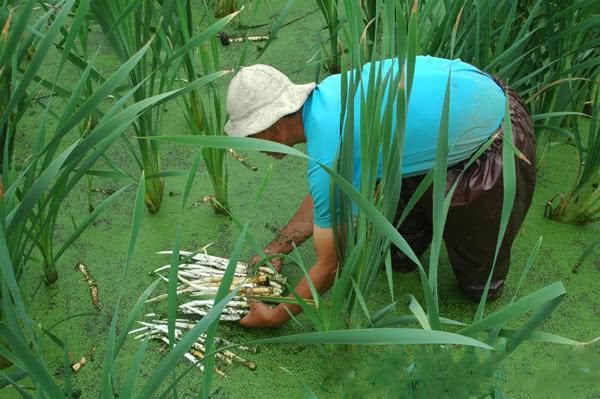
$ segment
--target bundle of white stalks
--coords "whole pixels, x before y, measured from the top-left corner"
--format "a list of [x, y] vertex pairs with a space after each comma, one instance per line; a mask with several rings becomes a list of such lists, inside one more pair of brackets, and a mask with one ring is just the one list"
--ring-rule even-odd
[[[167, 320], [156, 319], [156, 314], [151, 313], [146, 315], [147, 321], [137, 321], [142, 326], [129, 332], [136, 339], [142, 340], [149, 336], [149, 338], [160, 341], [168, 348], [169, 342]], [[206, 336], [203, 334], [197, 339], [188, 352], [184, 355], [186, 359], [203, 371], [203, 360], [206, 355]], [[240, 363], [251, 370], [256, 370], [256, 364], [248, 360], [229, 350], [223, 350], [215, 354], [215, 358], [219, 361], [227, 364]], [[192, 320], [182, 319], [176, 319], [175, 326], [175, 333], [176, 345], [188, 330], [192, 329], [196, 325]], [[215, 336], [215, 344], [218, 346], [232, 346], [233, 342]], [[240, 345], [235, 348], [247, 352], [256, 353], [256, 349]], [[215, 367], [215, 372], [225, 378], [225, 373], [221, 370]]]
[[[203, 297], [202, 299], [192, 300], [180, 305], [179, 310], [182, 314], [205, 316], [212, 308], [215, 296], [222, 281], [225, 272], [229, 263], [228, 259], [212, 256], [205, 253], [196, 253], [179, 251], [182, 263], [178, 265], [177, 277], [178, 281], [177, 295], [185, 295], [189, 297]], [[224, 309], [221, 315], [221, 321], [239, 321], [248, 313], [249, 307], [248, 298], [269, 296], [278, 297], [282, 295], [286, 281], [284, 276], [267, 267], [259, 267], [255, 274], [248, 276], [249, 268], [247, 264], [238, 261], [230, 290], [239, 289], [239, 294], [232, 299]], [[152, 272], [168, 283], [168, 276], [171, 264], [157, 268]], [[167, 294], [163, 294], [146, 301], [150, 303], [167, 299]], [[172, 255], [172, 251], [162, 251], [157, 254]]]

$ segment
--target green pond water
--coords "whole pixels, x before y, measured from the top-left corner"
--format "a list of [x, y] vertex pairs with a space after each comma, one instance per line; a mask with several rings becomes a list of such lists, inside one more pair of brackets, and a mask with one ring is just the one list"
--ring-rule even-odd
[[[81, 390], [83, 399], [95, 397], [101, 376], [105, 342], [117, 297], [122, 294], [118, 327], [137, 298], [154, 279], [148, 272], [167, 263], [169, 259], [154, 254], [173, 245], [185, 181], [183, 177], [166, 179], [164, 200], [159, 214], [144, 216], [136, 251], [126, 277], [122, 279], [122, 269], [129, 233], [134, 191], [125, 194], [86, 231], [61, 259], [58, 266], [59, 280], [52, 286], [39, 285], [42, 276], [41, 265], [32, 262], [22, 283], [25, 293], [36, 294], [31, 306], [31, 316], [46, 328], [77, 314], [89, 314], [67, 319], [53, 328], [54, 334], [65, 340], [74, 360], [96, 348], [94, 359], [74, 375], [73, 385]], [[542, 325], [542, 330], [585, 341], [600, 334], [600, 259], [588, 259], [575, 275], [570, 270], [583, 250], [600, 232], [599, 226], [580, 227], [555, 223], [542, 217], [546, 201], [559, 192], [568, 190], [576, 173], [576, 155], [569, 146], [557, 146], [550, 151], [540, 170], [533, 205], [513, 248], [511, 269], [503, 298], [490, 305], [489, 310], [496, 309], [509, 302], [532, 247], [541, 235], [543, 244], [537, 261], [522, 288], [523, 294], [561, 280], [569, 293], [551, 318]], [[378, 392], [382, 384], [397, 380], [410, 355], [395, 348], [381, 347], [332, 352], [316, 347], [274, 345], [260, 348], [258, 353], [245, 356], [259, 365], [254, 373], [239, 365], [222, 367], [229, 377], [215, 379], [213, 398], [304, 398], [300, 380], [321, 397], [369, 397], [368, 392]], [[600, 398], [600, 344], [581, 350], [539, 343], [525, 343], [506, 361], [497, 379], [509, 398]], [[242, 154], [259, 169], [254, 173], [232, 158], [228, 158], [230, 181], [229, 192], [232, 212], [241, 222], [250, 221], [250, 232], [262, 246], [266, 244], [291, 216], [307, 191], [304, 161], [288, 157], [274, 162], [264, 154]], [[193, 250], [213, 242], [209, 254], [228, 257], [240, 232], [228, 218], [216, 215], [207, 204], [191, 207], [191, 203], [211, 193], [210, 182], [203, 167], [195, 180], [189, 202], [183, 213], [182, 249]], [[317, 11], [284, 28], [260, 62], [276, 66], [298, 83], [314, 80], [316, 68], [305, 63], [316, 51], [317, 30], [325, 25]], [[440, 265], [440, 311], [445, 317], [465, 321], [472, 319], [476, 305], [461, 296], [444, 253]], [[83, 185], [67, 197], [56, 233], [58, 243], [72, 230], [71, 218], [81, 221], [87, 214], [87, 193]], [[222, 323], [219, 334], [236, 342], [305, 331], [291, 323], [277, 331], [247, 331], [234, 324]], [[162, 145], [162, 161], [165, 169], [189, 169], [195, 154], [190, 148]], [[182, 134], [188, 130], [177, 104], [168, 104], [161, 134]], [[79, 262], [85, 263], [96, 280], [103, 309], [99, 312], [92, 306], [88, 287], [74, 267]], [[421, 291], [417, 274], [394, 274], [395, 297]], [[284, 1], [270, 1], [272, 8], [265, 7], [254, 22], [242, 17], [226, 30], [231, 34], [242, 34], [238, 24], [262, 24], [283, 6]], [[201, 372], [193, 369], [179, 384], [180, 398], [196, 397], [201, 379]], [[59, 379], [62, 374], [63, 352], [49, 341], [44, 341], [48, 366]], [[157, 344], [150, 344], [139, 380], [147, 380], [162, 357]], [[119, 370], [125, 374], [139, 343], [131, 339], [127, 341], [118, 359]], [[30, 130], [34, 131], [39, 115], [33, 112], [20, 130], [20, 148], [28, 148]], [[252, 205], [258, 185], [271, 164], [274, 171], [259, 206]], [[109, 154], [132, 173], [137, 173], [125, 149], [114, 146]], [[239, 58], [240, 44], [223, 48], [223, 67], [233, 67]], [[385, 277], [381, 274], [379, 295], [372, 299], [372, 308], [377, 309], [389, 302]], [[312, 2], [301, 1], [294, 4], [289, 19], [307, 14], [316, 8]], [[459, 383], [469, 377], [462, 369], [449, 367], [440, 378]], [[99, 69], [111, 71], [116, 64], [108, 49], [103, 49], [98, 60]], [[120, 183], [94, 177], [94, 188], [117, 189]], [[299, 251], [308, 264], [315, 259], [309, 240]], [[302, 274], [297, 268], [287, 265], [282, 270], [294, 283]], [[166, 312], [166, 302], [148, 307], [147, 311]], [[258, 52], [257, 45], [249, 47], [248, 60], [252, 61]], [[246, 245], [242, 259], [250, 259], [254, 252]], [[190, 365], [183, 360], [175, 371], [183, 373]], [[252, 33], [266, 33], [269, 26], [253, 29]], [[97, 204], [105, 197], [100, 193], [93, 193]], [[98, 43], [101, 39], [96, 29], [91, 34]], [[3, 391], [0, 396], [13, 397], [12, 393]], [[164, 284], [155, 293], [167, 292]]]

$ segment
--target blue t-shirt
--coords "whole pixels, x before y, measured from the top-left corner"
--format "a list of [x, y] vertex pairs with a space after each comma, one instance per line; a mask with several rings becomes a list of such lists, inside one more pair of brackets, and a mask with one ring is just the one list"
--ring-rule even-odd
[[[402, 161], [402, 172], [405, 177], [424, 174], [434, 167], [442, 110], [449, 71], [452, 67], [450, 97], [449, 130], [449, 166], [468, 159], [490, 136], [500, 125], [505, 113], [505, 96], [501, 88], [486, 74], [474, 67], [459, 60], [450, 60], [419, 55], [416, 60], [416, 69], [408, 109]], [[315, 89], [305, 103], [302, 116], [307, 144], [307, 152], [311, 160], [308, 165], [308, 183], [314, 206], [314, 223], [320, 227], [331, 227], [330, 196], [330, 177], [313, 159], [331, 167], [336, 158], [340, 142], [341, 86], [341, 75], [337, 74], [324, 79]], [[356, 95], [355, 102], [354, 185], [357, 189], [360, 181], [360, 96]], [[392, 68], [394, 74], [399, 70], [396, 60], [383, 60], [380, 64], [382, 77]], [[362, 84], [366, 87], [372, 65], [366, 64], [362, 73]]]

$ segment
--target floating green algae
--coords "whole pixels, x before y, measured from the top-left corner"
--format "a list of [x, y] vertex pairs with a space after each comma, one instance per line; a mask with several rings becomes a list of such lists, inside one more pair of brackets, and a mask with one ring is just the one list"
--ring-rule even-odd
[[[33, 262], [22, 285], [27, 293], [36, 293], [31, 312], [33, 318], [47, 328], [61, 322], [52, 331], [64, 340], [74, 360], [96, 348], [94, 358], [74, 375], [74, 386], [81, 390], [83, 398], [96, 397], [96, 383], [101, 375], [105, 340], [118, 294], [122, 294], [119, 316], [121, 322], [139, 295], [154, 279], [147, 274], [162, 260], [155, 252], [168, 248], [173, 244], [180, 203], [179, 193], [184, 189], [185, 177], [167, 178], [165, 189], [166, 196], [159, 214], [144, 217], [135, 255], [126, 279], [120, 277], [126, 247], [134, 192], [130, 192], [88, 229], [60, 261], [58, 282], [52, 287], [39, 286], [41, 271]], [[533, 204], [513, 249], [512, 264], [504, 297], [489, 307], [495, 309], [508, 303], [532, 247], [540, 236], [545, 237], [540, 254], [522, 289], [524, 294], [558, 280], [565, 284], [569, 295], [543, 327], [546, 331], [581, 340], [600, 335], [600, 297], [597, 293], [600, 271], [596, 259], [588, 259], [577, 274], [571, 274], [571, 267], [592, 238], [600, 233], [599, 226], [580, 227], [560, 224], [543, 219], [545, 201], [570, 185], [576, 170], [575, 153], [568, 146], [558, 146], [549, 153], [539, 173]], [[321, 397], [340, 397], [351, 384], [332, 373], [331, 367], [347, 370], [356, 381], [356, 392], [368, 392], [369, 384], [378, 383], [361, 364], [387, 354], [381, 349], [361, 348], [362, 356], [350, 355], [351, 360], [316, 347], [287, 346], [266, 346], [250, 358], [259, 366], [254, 373], [240, 366], [227, 369], [228, 378], [216, 380], [213, 398], [302, 398], [303, 394], [297, 379], [304, 382]], [[505, 361], [501, 385], [509, 398], [593, 398], [599, 391], [600, 348], [596, 345], [581, 351], [555, 345], [527, 343]], [[271, 160], [260, 154], [243, 154], [259, 170], [254, 173], [229, 156], [231, 209], [237, 219], [251, 222], [251, 233], [263, 245], [273, 237], [273, 228], [282, 228], [306, 193], [306, 164], [291, 157], [274, 163], [274, 170], [260, 205], [252, 208], [255, 192]], [[194, 184], [190, 202], [185, 209], [182, 248], [199, 248], [213, 241], [211, 253], [227, 258], [239, 232], [229, 218], [215, 215], [208, 205], [191, 206], [191, 202], [210, 194], [210, 184], [203, 168]], [[314, 79], [315, 68], [305, 63], [315, 50], [315, 26], [323, 25], [317, 13], [284, 28], [273, 45], [259, 62], [272, 64], [288, 74], [298, 83]], [[471, 320], [476, 305], [461, 296], [446, 258], [443, 254], [440, 267], [440, 311], [444, 316], [459, 320]], [[68, 197], [58, 228], [59, 239], [72, 229], [71, 219], [80, 220], [87, 215], [87, 195], [83, 186]], [[237, 342], [298, 332], [301, 328], [290, 323], [281, 329], [269, 331], [247, 331], [233, 324], [222, 325], [220, 334]], [[195, 154], [188, 148], [164, 145], [163, 162], [166, 169], [189, 169]], [[85, 263], [96, 279], [103, 308], [100, 312], [91, 303], [88, 287], [74, 268], [79, 261]], [[170, 103], [164, 118], [163, 134], [186, 131], [186, 125], [177, 106]], [[421, 291], [417, 275], [394, 274], [396, 296]], [[44, 343], [49, 368], [60, 378], [63, 373], [63, 352], [48, 339]], [[198, 371], [192, 370], [179, 384], [180, 397], [196, 397], [201, 379]], [[151, 345], [141, 372], [141, 380], [149, 376], [163, 356]], [[139, 344], [130, 339], [120, 354], [118, 364], [124, 374]], [[235, 66], [242, 47], [233, 45], [223, 51], [223, 65]], [[296, 2], [289, 19], [302, 16], [312, 9], [307, 2]], [[114, 147], [110, 155], [126, 166], [131, 156], [123, 149]], [[263, 7], [260, 19], [265, 21], [285, 2], [272, 0], [273, 8]], [[300, 250], [307, 264], [314, 260], [310, 240]], [[94, 187], [118, 188], [117, 182], [94, 178]], [[283, 271], [295, 282], [301, 277], [301, 271], [287, 265]], [[101, 68], [109, 69], [115, 65], [115, 59], [103, 57]], [[251, 44], [248, 59], [253, 60], [260, 44]], [[373, 306], [385, 305], [388, 297], [373, 299]], [[235, 29], [235, 23], [227, 32], [242, 34], [244, 29]], [[176, 371], [184, 372], [189, 366], [183, 361]], [[393, 358], [388, 353], [386, 366], [394, 367]], [[379, 285], [385, 293], [386, 285], [383, 274]], [[248, 260], [253, 252], [246, 246], [244, 255]], [[290, 370], [296, 379], [284, 372], [281, 367]], [[100, 192], [93, 196], [98, 201], [103, 198]], [[35, 126], [36, 116], [32, 115], [30, 125]]]

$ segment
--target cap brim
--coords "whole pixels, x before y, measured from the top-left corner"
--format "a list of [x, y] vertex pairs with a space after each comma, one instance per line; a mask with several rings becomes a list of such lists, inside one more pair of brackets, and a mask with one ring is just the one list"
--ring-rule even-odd
[[316, 86], [315, 82], [310, 84], [294, 85], [280, 96], [276, 101], [256, 111], [244, 118], [234, 121], [228, 120], [224, 127], [225, 132], [230, 136], [240, 137], [244, 137], [256, 134], [270, 127], [283, 117], [299, 110]]

